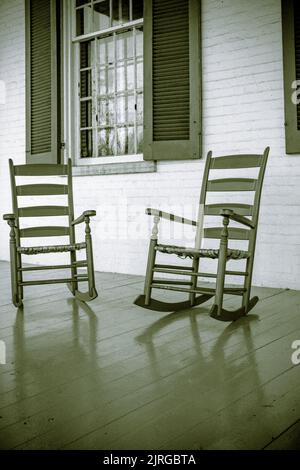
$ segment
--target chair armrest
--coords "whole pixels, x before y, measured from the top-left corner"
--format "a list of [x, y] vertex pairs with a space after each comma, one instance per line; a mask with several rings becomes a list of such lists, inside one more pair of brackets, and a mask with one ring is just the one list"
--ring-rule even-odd
[[220, 211], [220, 215], [224, 217], [228, 217], [230, 219], [247, 226], [253, 229], [255, 228], [255, 224], [250, 220], [243, 216], [235, 213], [233, 210], [227, 209], [223, 209]]
[[88, 218], [96, 215], [96, 211], [94, 210], [87, 210], [83, 212], [78, 218], [71, 222], [73, 226], [81, 223], [85, 221], [85, 218], [88, 217]]
[[15, 220], [16, 218], [15, 214], [10, 213], [8, 214], [3, 214], [3, 219], [7, 221], [8, 220]]
[[156, 216], [160, 218], [166, 219], [173, 222], [177, 222], [190, 225], [196, 226], [198, 222], [183, 217], [177, 216], [173, 214], [162, 211], [157, 209], [147, 208], [145, 212], [148, 215]]
[[3, 216], [3, 220], [7, 221], [8, 225], [16, 227], [16, 226], [15, 222], [16, 218], [15, 214], [11, 213], [7, 214], [4, 214]]

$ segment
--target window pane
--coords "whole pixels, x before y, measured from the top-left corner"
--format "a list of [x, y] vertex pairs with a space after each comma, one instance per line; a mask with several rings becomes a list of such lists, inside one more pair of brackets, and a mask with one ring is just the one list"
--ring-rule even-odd
[[93, 155], [92, 135], [92, 131], [90, 130], [84, 130], [86, 131], [81, 131], [80, 136], [80, 144], [81, 150], [80, 154], [81, 158], [90, 157], [94, 156]]
[[143, 151], [143, 126], [141, 125], [140, 124], [137, 128], [137, 153], [142, 153]]
[[127, 152], [128, 148], [128, 143], [126, 129], [127, 128], [123, 127], [117, 129], [117, 154], [119, 155], [123, 155], [129, 153]]
[[115, 154], [114, 147], [114, 130], [112, 129], [102, 129], [98, 131], [98, 155], [101, 156], [111, 156]]
[[76, 10], [76, 34], [78, 35], [87, 34], [91, 32], [92, 32], [93, 28], [92, 21], [92, 10], [91, 5], [88, 5]]
[[114, 92], [114, 68], [112, 67], [107, 67], [105, 68], [101, 68], [99, 69], [98, 78], [98, 86], [99, 94], [101, 95], [110, 94]]
[[136, 56], [139, 57], [143, 57], [143, 29], [142, 27], [136, 29]]
[[134, 130], [133, 126], [129, 126], [128, 129], [128, 154], [134, 154], [135, 152], [134, 135]]
[[98, 60], [100, 65], [112, 65], [114, 61], [114, 47], [113, 38], [112, 36], [104, 38], [98, 40]]
[[132, 19], [134, 20], [143, 18], [143, 0], [132, 0]]
[[137, 122], [139, 123], [143, 123], [143, 94], [141, 93], [140, 92], [137, 96]]
[[88, 71], [84, 71], [80, 73], [80, 96], [83, 97], [87, 97], [91, 96], [92, 91], [91, 84], [91, 72], [89, 69]]
[[76, 0], [76, 6], [81, 6], [86, 4], [91, 3], [90, 0]]
[[131, 58], [135, 57], [134, 56], [133, 31], [128, 31], [130, 32], [121, 33], [117, 34], [116, 39], [116, 51], [117, 61]]
[[90, 100], [86, 101], [81, 102], [80, 107], [80, 126], [81, 128], [90, 127], [92, 126], [92, 101]]
[[136, 63], [137, 71], [137, 87], [138, 89], [143, 88], [143, 62], [140, 58], [138, 61], [137, 59], [137, 65]]
[[112, 0], [112, 25], [114, 26], [120, 24], [126, 23], [126, 22], [130, 21], [130, 17], [129, 0]]
[[98, 3], [94, 4], [94, 31], [97, 31], [106, 29], [110, 27], [110, 4], [109, 0], [102, 0]]
[[117, 92], [124, 91], [126, 87], [125, 78], [125, 67], [124, 62], [120, 62], [122, 63], [118, 63], [116, 73], [117, 71]]
[[106, 99], [100, 99], [98, 102], [99, 115], [98, 118], [98, 123], [100, 126], [113, 125], [115, 120], [114, 117], [114, 100], [113, 98], [110, 98]]
[[84, 42], [80, 44], [80, 66], [81, 70], [83, 68], [90, 67], [91, 61], [91, 42]]

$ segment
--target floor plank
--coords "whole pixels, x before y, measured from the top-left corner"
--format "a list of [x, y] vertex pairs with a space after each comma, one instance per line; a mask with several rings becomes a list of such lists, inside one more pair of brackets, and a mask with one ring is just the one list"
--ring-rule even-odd
[[[6, 341], [8, 362], [0, 367], [0, 448], [37, 449], [135, 449], [193, 449], [298, 448], [300, 405], [297, 400], [300, 390], [300, 367], [291, 363], [292, 341], [300, 338], [299, 291], [253, 287], [253, 295], [260, 296], [260, 301], [248, 317], [231, 324], [225, 324], [211, 319], [208, 314], [211, 303], [174, 314], [162, 314], [141, 309], [133, 304], [133, 300], [142, 291], [143, 277], [100, 272], [96, 275], [99, 297], [88, 305], [76, 302], [64, 285], [27, 288], [24, 311], [17, 311], [10, 303], [8, 263], [0, 262], [0, 339]], [[156, 297], [166, 301], [176, 298], [177, 293], [159, 292]], [[226, 302], [228, 308], [235, 308], [239, 299], [228, 295]]]

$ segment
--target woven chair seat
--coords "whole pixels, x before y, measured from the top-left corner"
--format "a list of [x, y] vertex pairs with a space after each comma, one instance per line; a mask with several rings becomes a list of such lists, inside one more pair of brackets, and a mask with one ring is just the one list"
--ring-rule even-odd
[[[219, 249], [196, 249], [191, 247], [187, 247], [167, 245], [158, 244], [155, 249], [161, 253], [174, 254], [182, 258], [196, 258], [194, 257], [217, 259], [219, 256]], [[227, 260], [232, 259], [246, 259], [250, 257], [250, 252], [236, 249], [227, 249]]]
[[76, 250], [80, 250], [86, 248], [86, 242], [81, 242], [83, 243], [79, 243], [67, 245], [62, 245], [42, 246], [22, 247], [18, 247], [17, 251], [22, 254], [31, 255], [45, 253], [71, 252]]

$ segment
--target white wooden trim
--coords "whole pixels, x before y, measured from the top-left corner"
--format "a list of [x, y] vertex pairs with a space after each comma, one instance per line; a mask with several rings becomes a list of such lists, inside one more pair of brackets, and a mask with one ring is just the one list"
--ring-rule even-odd
[[128, 22], [123, 25], [119, 25], [108, 28], [107, 29], [83, 35], [73, 37], [72, 40], [73, 43], [86, 41], [91, 39], [104, 37], [120, 31], [129, 29], [134, 27], [143, 26], [144, 20], [142, 19], [132, 21]]

